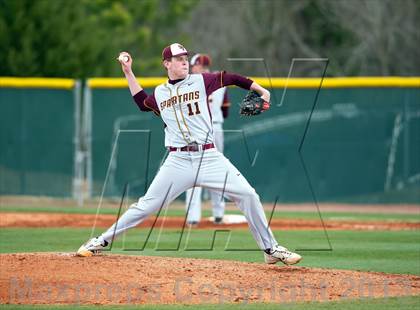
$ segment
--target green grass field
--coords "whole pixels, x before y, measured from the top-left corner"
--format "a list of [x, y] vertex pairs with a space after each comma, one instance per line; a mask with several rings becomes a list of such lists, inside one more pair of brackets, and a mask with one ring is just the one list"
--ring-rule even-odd
[[[420, 275], [420, 231], [328, 231], [332, 247], [332, 251], [324, 251], [330, 247], [322, 231], [276, 231], [275, 234], [280, 243], [292, 249], [299, 248], [304, 258], [300, 266], [371, 271]], [[216, 234], [214, 248], [210, 250], [214, 232], [209, 230], [191, 230], [190, 235], [186, 229], [181, 239], [180, 230], [168, 229], [162, 231], [158, 243], [159, 231], [153, 231], [146, 245], [144, 245], [149, 229], [134, 229], [114, 243], [112, 253], [136, 255], [185, 257], [234, 260], [253, 262], [262, 262], [261, 252], [257, 250], [251, 234], [246, 230], [235, 230], [230, 233], [222, 232]], [[73, 252], [91, 235], [91, 230], [82, 228], [2, 228], [0, 232], [0, 253], [49, 251], [50, 252]], [[354, 301], [345, 301], [322, 303], [266, 304], [235, 305], [231, 304], [215, 305], [199, 305], [200, 309], [309, 309], [417, 309], [420, 305], [420, 296], [383, 299], [366, 299]], [[2, 309], [97, 309], [97, 306], [38, 306], [0, 305]], [[188, 308], [193, 309], [198, 306], [174, 305], [148, 306], [118, 306], [102, 307], [106, 309], [175, 309]], [[394, 214], [381, 214], [381, 220], [418, 220], [417, 216]], [[276, 213], [281, 217], [302, 218], [302, 212]], [[357, 220], [370, 219], [374, 214], [354, 214], [350, 215]], [[325, 218], [339, 216], [343, 219], [343, 213], [324, 213]], [[183, 210], [174, 210], [170, 215], [180, 215]], [[45, 208], [53, 212], [64, 208]], [[307, 213], [308, 217], [316, 218], [316, 214]], [[247, 249], [247, 251], [236, 251], [232, 249]], [[8, 209], [2, 207], [1, 211], [12, 211]], [[315, 249], [320, 251], [309, 251], [304, 249]], [[94, 234], [101, 233], [98, 229]], [[144, 246], [144, 250], [138, 250]]]
[[[420, 222], [420, 212], [416, 214], [392, 213], [363, 213], [341, 212], [322, 212], [322, 217], [327, 220], [346, 220], [369, 221], [395, 221]], [[3, 206], [0, 206], [0, 212], [38, 212], [57, 213], [80, 214], [96, 214], [96, 208], [77, 207], [46, 206], [41, 207], [37, 206], [7, 205]], [[318, 220], [319, 218], [315, 205], [312, 212], [302, 211], [297, 211], [293, 212], [289, 211], [282, 211], [279, 206], [273, 214], [273, 218], [298, 219], [313, 219]], [[185, 210], [180, 208], [172, 208], [170, 207], [166, 214], [169, 216], [176, 216], [181, 217], [185, 216]], [[118, 215], [118, 208], [104, 208], [106, 207], [100, 209], [99, 214], [107, 214]], [[205, 208], [202, 212], [202, 217], [207, 217], [211, 216], [211, 210]], [[240, 210], [230, 210], [226, 213], [233, 214], [242, 214]], [[271, 212], [266, 211], [266, 214], [268, 218]]]

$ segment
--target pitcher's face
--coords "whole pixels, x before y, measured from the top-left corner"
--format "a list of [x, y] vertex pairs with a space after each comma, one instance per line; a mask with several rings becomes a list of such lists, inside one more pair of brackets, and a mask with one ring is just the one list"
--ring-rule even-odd
[[181, 56], [175, 56], [173, 57], [169, 60], [164, 60], [164, 66], [167, 68], [168, 72], [168, 76], [173, 79], [182, 79], [184, 78], [188, 75], [189, 69], [188, 55], [183, 55]]

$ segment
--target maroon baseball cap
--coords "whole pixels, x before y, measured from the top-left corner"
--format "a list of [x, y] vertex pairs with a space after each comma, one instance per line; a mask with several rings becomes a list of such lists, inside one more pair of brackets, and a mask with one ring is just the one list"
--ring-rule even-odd
[[163, 60], [168, 59], [175, 56], [188, 55], [188, 51], [180, 44], [178, 43], [174, 43], [164, 48], [162, 52], [162, 58]]
[[207, 67], [211, 65], [211, 59], [209, 55], [205, 54], [195, 54], [191, 59], [190, 63], [192, 66], [197, 65], [201, 65]]

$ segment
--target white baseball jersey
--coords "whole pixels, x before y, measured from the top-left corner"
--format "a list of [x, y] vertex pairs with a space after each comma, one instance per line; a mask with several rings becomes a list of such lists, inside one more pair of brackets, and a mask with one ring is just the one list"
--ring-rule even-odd
[[215, 91], [211, 94], [210, 94], [208, 99], [213, 123], [223, 123], [224, 119], [222, 111], [222, 107], [226, 90], [226, 86]]
[[[252, 85], [253, 81], [239, 75], [227, 73], [223, 71], [214, 73], [190, 74], [186, 78], [181, 80], [169, 81], [156, 87], [153, 95], [148, 96], [144, 89], [133, 96], [133, 98], [141, 111], [152, 111], [157, 115], [161, 117], [165, 124], [165, 147], [182, 147], [194, 142], [201, 145], [203, 144], [214, 143], [214, 135], [212, 123], [212, 115], [209, 107], [208, 96], [219, 89], [229, 85], [235, 85], [247, 89]], [[228, 103], [222, 101], [222, 108], [228, 108]]]
[[154, 94], [155, 99], [160, 112], [160, 115], [166, 125], [165, 132], [165, 146], [181, 147], [193, 142], [200, 144], [205, 144], [214, 142], [212, 123], [212, 117], [210, 113], [205, 84], [202, 74], [190, 74], [183, 80], [173, 85], [167, 82], [156, 87]]

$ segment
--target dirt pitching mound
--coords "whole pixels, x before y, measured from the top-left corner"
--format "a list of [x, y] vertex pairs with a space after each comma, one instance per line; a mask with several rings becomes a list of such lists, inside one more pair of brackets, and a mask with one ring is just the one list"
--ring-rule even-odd
[[[5, 212], [0, 214], [0, 227], [92, 227], [95, 223], [96, 227], [106, 228], [112, 225], [117, 218], [113, 215], [99, 215], [95, 221], [95, 215], [91, 214], [40, 213], [35, 213]], [[407, 222], [375, 221], [353, 221], [325, 220], [325, 227], [330, 230], [420, 230], [420, 222]], [[323, 226], [319, 220], [289, 219], [272, 219], [270, 223], [270, 227], [275, 230], [322, 230]], [[151, 216], [138, 227], [149, 228], [154, 224], [157, 228], [162, 225], [166, 228], [180, 228], [184, 225], [185, 219], [181, 217], [168, 217], [164, 219], [158, 218], [155, 224], [155, 218]], [[195, 229], [247, 229], [248, 225], [246, 223], [217, 225], [205, 218]]]
[[420, 277], [416, 276], [298, 267], [292, 267], [233, 261], [197, 259], [114, 255], [104, 255], [87, 258], [80, 258], [68, 253], [24, 253], [20, 254], [0, 254], [0, 303], [47, 304], [167, 304], [180, 303], [184, 304], [244, 302], [271, 302], [322, 301], [337, 300], [343, 298], [381, 297], [411, 295], [420, 295]]

